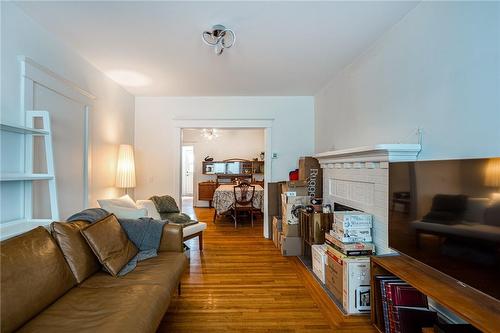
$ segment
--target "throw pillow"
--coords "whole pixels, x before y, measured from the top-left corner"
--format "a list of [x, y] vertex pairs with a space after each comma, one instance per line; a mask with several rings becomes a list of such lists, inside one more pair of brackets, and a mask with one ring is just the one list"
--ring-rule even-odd
[[116, 206], [130, 208], [137, 208], [134, 201], [127, 195], [123, 196], [119, 198], [109, 199], [103, 199], [97, 200], [100, 207], [108, 211], [110, 211], [109, 207]]
[[82, 283], [85, 279], [99, 270], [101, 266], [98, 259], [93, 252], [80, 232], [83, 229], [87, 227], [90, 223], [83, 221], [76, 221], [74, 222], [53, 222], [51, 225], [51, 231], [52, 235], [58, 244], [66, 260], [78, 283]]
[[166, 195], [162, 196], [154, 196], [150, 198], [154, 203], [159, 213], [179, 213], [180, 211], [175, 201], [175, 199], [170, 196]]
[[114, 214], [117, 218], [122, 219], [138, 219], [142, 217], [147, 217], [148, 215], [148, 210], [144, 208], [131, 208], [111, 205], [105, 210], [109, 213]]
[[138, 249], [129, 239], [115, 216], [112, 214], [103, 219], [90, 225], [81, 231], [87, 242], [101, 263], [107, 270], [110, 274], [116, 277], [122, 268], [138, 253]]

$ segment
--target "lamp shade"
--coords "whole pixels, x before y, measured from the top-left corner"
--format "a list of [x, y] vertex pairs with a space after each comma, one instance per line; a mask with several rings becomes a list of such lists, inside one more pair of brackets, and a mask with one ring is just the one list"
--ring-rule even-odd
[[119, 146], [117, 166], [116, 179], [116, 187], [123, 188], [133, 188], [136, 186], [135, 175], [135, 171], [134, 154], [132, 145], [123, 144]]
[[492, 158], [488, 160], [486, 168], [485, 177], [485, 184], [486, 186], [495, 187], [500, 187], [500, 158]]

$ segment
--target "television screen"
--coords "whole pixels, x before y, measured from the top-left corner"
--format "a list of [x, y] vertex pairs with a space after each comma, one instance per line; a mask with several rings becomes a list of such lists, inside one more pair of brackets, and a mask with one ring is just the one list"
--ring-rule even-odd
[[485, 159], [472, 159], [391, 163], [389, 169], [389, 245], [392, 249], [416, 259], [466, 284], [495, 298], [500, 300], [500, 157]]

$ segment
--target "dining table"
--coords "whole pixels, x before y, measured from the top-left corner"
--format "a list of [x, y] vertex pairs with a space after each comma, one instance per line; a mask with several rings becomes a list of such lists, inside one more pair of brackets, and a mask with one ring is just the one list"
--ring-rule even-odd
[[[218, 186], [214, 193], [213, 198], [213, 206], [215, 209], [215, 215], [222, 215], [227, 212], [233, 207], [235, 202], [234, 189], [235, 185], [229, 184], [224, 184]], [[263, 187], [259, 185], [251, 185], [255, 187], [255, 191], [253, 199], [253, 207], [262, 211], [263, 207], [264, 191]], [[241, 189], [237, 188], [237, 192]], [[249, 196], [251, 190], [249, 188]]]

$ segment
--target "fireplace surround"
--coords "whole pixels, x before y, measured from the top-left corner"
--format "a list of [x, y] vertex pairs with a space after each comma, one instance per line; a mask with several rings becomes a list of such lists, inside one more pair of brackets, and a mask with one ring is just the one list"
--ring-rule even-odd
[[420, 144], [379, 144], [379, 145], [332, 151], [316, 154], [323, 170], [323, 198], [325, 204], [341, 204], [373, 215], [373, 241], [375, 245], [377, 254], [385, 254], [392, 253], [388, 246], [388, 209], [389, 201], [388, 190], [389, 162], [415, 161], [421, 149]]

